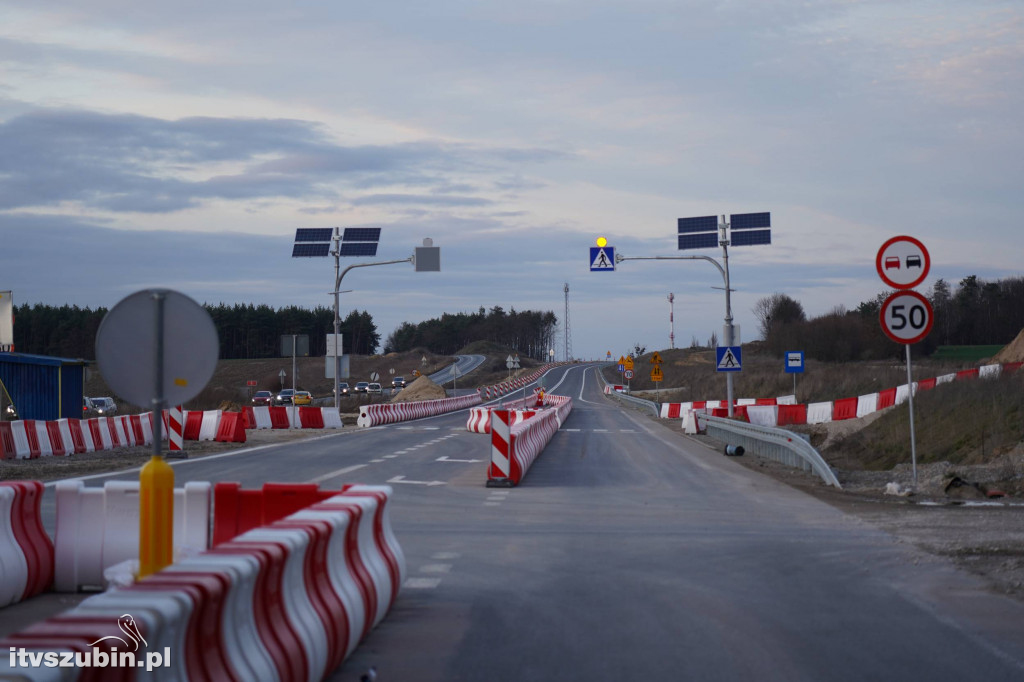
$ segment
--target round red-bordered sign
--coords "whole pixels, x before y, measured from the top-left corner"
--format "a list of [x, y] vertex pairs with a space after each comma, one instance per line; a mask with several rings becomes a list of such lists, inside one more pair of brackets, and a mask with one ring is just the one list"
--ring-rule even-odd
[[910, 289], [924, 281], [930, 269], [930, 256], [924, 245], [915, 238], [903, 235], [891, 238], [884, 243], [876, 255], [876, 269], [883, 282], [896, 289]]
[[880, 309], [879, 318], [884, 333], [892, 340], [898, 343], [908, 345], [920, 342], [927, 336], [933, 326], [934, 316], [930, 302], [922, 295], [915, 291], [908, 290], [895, 292], [887, 298]]

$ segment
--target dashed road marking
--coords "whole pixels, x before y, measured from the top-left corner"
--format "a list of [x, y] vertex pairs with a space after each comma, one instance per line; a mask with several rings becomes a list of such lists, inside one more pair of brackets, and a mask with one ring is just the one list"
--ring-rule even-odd
[[325, 480], [346, 474], [351, 472], [369, 466], [366, 464], [358, 464], [342, 468], [322, 475], [314, 478], [309, 481], [311, 483], [319, 483]]
[[450, 564], [442, 564], [430, 564], [420, 567], [419, 572], [421, 573], [446, 574], [451, 571], [452, 565]]
[[435, 589], [441, 584], [441, 578], [428, 578], [416, 577], [414, 578], [408, 578], [402, 586], [409, 589]]

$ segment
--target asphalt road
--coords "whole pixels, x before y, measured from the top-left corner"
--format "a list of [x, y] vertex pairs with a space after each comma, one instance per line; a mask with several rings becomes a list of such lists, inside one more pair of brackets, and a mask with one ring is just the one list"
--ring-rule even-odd
[[1024, 679], [1024, 604], [985, 592], [980, 582], [821, 502], [745, 468], [672, 430], [615, 404], [601, 394], [594, 366], [578, 365], [555, 369], [547, 375], [548, 391], [574, 397], [574, 411], [517, 489], [487, 489], [484, 484], [490, 437], [465, 432], [466, 412], [373, 429], [351, 429], [304, 442], [174, 463], [177, 486], [189, 480], [236, 481], [255, 487], [266, 481], [317, 481], [327, 488], [351, 481], [395, 486], [391, 521], [408, 560], [409, 578], [390, 614], [331, 679], [355, 682], [372, 664], [383, 681], [404, 680], [926, 680]]
[[457, 378], [464, 376], [478, 367], [486, 360], [486, 356], [482, 355], [457, 355], [455, 363], [434, 374], [429, 375], [430, 380], [439, 385], [455, 380], [457, 385]]

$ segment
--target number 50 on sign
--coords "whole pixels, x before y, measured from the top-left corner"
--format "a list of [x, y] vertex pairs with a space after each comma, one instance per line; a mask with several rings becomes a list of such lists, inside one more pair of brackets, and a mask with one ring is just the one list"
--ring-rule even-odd
[[888, 297], [881, 307], [880, 314], [880, 320], [883, 331], [892, 340], [898, 343], [909, 345], [920, 342], [927, 336], [933, 326], [933, 312], [929, 301], [923, 296], [915, 291], [906, 290], [895, 293]]

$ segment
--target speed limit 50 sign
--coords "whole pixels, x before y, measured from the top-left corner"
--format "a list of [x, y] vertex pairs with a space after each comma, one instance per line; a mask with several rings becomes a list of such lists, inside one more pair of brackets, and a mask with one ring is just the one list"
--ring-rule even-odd
[[931, 304], [923, 295], [911, 290], [903, 290], [890, 295], [883, 304], [880, 311], [880, 320], [883, 331], [892, 340], [898, 343], [910, 345], [919, 342], [925, 338], [931, 330], [934, 319]]

